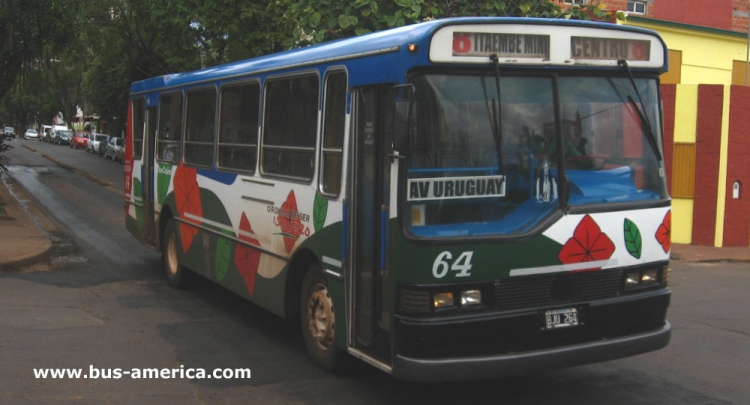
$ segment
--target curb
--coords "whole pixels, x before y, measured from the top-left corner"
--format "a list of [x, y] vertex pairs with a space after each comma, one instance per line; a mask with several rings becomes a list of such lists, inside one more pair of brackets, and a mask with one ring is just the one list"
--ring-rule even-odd
[[[17, 270], [21, 267], [32, 265], [46, 260], [50, 257], [53, 248], [53, 244], [51, 240], [47, 235], [45, 230], [41, 229], [39, 223], [34, 220], [34, 216], [21, 204], [18, 198], [20, 193], [27, 201], [32, 201], [32, 197], [28, 196], [26, 191], [16, 180], [9, 176], [0, 180], [0, 188], [2, 188], [2, 194], [6, 195], [8, 199], [7, 204], [14, 205], [13, 210], [17, 216], [23, 216], [22, 219], [11, 216], [7, 218], [2, 218], [2, 222], [9, 221], [21, 221], [36, 229], [23, 237], [26, 242], [34, 242], [37, 251], [31, 251], [24, 255], [20, 255], [7, 260], [0, 260], [0, 272], [12, 272]], [[7, 183], [12, 181], [14, 186], [23, 191], [17, 191], [13, 192]]]
[[14, 272], [20, 270], [19, 268], [46, 261], [51, 255], [53, 246], [47, 237], [48, 246], [39, 252], [25, 257], [15, 258], [6, 262], [0, 262], [0, 272]]

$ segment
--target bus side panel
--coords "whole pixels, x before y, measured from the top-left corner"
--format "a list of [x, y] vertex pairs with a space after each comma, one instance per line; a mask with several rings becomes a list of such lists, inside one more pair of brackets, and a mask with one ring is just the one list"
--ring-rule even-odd
[[[174, 169], [160, 165], [157, 183], [157, 200], [161, 201], [161, 211], [170, 210], [178, 221], [178, 232], [180, 239], [179, 260], [182, 265], [280, 316], [285, 316], [285, 289], [289, 263], [293, 256], [302, 249], [312, 252], [324, 268], [343, 275], [341, 261], [341, 205], [324, 199], [312, 187], [278, 183], [276, 195], [282, 195], [286, 198], [280, 203], [264, 206], [258, 209], [241, 198], [248, 192], [235, 178], [221, 177], [215, 172], [203, 171], [180, 165]], [[344, 308], [344, 284], [332, 276], [330, 280], [337, 307]], [[340, 311], [340, 325], [344, 325], [344, 311]], [[161, 192], [166, 194], [162, 201]], [[303, 263], [303, 267], [313, 263]], [[341, 334], [344, 344], [345, 335]], [[165, 186], [170, 180], [171, 186]]]
[[126, 229], [141, 243], [145, 243], [145, 228], [144, 223], [145, 219], [143, 210], [142, 169], [142, 161], [134, 159], [133, 146], [133, 113], [132, 100], [128, 104], [127, 121], [125, 139], [124, 172], [124, 196], [125, 200], [124, 204]]

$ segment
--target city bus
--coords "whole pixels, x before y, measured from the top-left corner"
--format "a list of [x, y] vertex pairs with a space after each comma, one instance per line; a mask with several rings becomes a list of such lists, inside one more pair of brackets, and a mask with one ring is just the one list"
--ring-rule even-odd
[[160, 252], [168, 282], [179, 288], [193, 277], [203, 277], [298, 325], [311, 360], [325, 370], [337, 370], [352, 356], [405, 381], [449, 381], [483, 379], [531, 373], [611, 360], [658, 350], [668, 345], [672, 330], [666, 316], [671, 294], [668, 284], [671, 214], [663, 154], [659, 75], [667, 70], [666, 45], [654, 31], [614, 24], [556, 19], [470, 17], [435, 20], [190, 72], [169, 74], [131, 84], [126, 135], [124, 203], [127, 229], [142, 243]]

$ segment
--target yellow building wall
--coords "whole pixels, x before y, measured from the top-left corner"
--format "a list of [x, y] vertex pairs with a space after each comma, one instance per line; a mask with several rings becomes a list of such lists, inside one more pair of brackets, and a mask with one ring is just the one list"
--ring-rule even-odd
[[674, 135], [674, 142], [685, 143], [696, 143], [697, 121], [698, 97], [698, 85], [676, 85]]
[[658, 32], [661, 36], [670, 50], [682, 50], [682, 69], [681, 84], [712, 84], [731, 85], [733, 61], [738, 60], [743, 61], [747, 60], [747, 39], [740, 36], [672, 26], [649, 22], [639, 19], [638, 21], [626, 20], [624, 24], [650, 29]]
[[694, 200], [690, 199], [672, 199], [672, 214], [671, 239], [673, 243], [688, 244], [692, 244], [692, 232]]
[[[677, 85], [676, 88], [674, 133], [674, 142], [685, 143], [696, 143], [697, 121], [698, 95], [698, 85]], [[672, 201], [672, 221], [671, 238], [674, 243], [692, 244], [693, 216], [694, 200], [685, 198], [674, 198]]]

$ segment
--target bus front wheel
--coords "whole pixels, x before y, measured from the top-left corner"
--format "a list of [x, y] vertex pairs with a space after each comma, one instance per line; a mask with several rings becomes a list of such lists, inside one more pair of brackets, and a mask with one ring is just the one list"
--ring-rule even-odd
[[177, 288], [182, 288], [186, 287], [189, 270], [179, 264], [178, 255], [178, 244], [177, 225], [175, 219], [170, 219], [166, 225], [162, 247], [162, 261], [167, 279], [170, 285]]
[[302, 332], [308, 353], [315, 364], [327, 371], [335, 371], [341, 369], [344, 354], [335, 344], [335, 317], [334, 308], [327, 281], [319, 265], [315, 264], [306, 273], [302, 285], [302, 291], [300, 303], [300, 315]]

